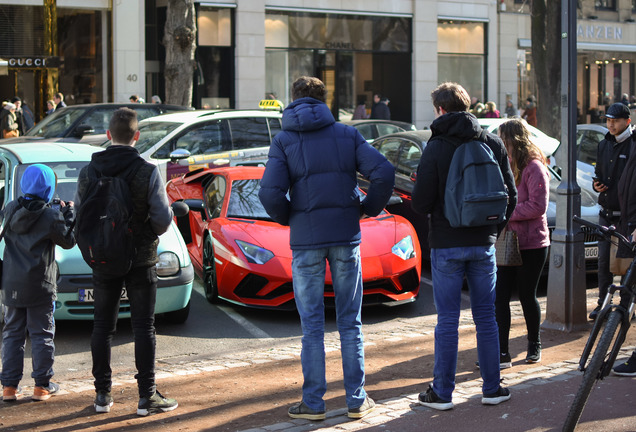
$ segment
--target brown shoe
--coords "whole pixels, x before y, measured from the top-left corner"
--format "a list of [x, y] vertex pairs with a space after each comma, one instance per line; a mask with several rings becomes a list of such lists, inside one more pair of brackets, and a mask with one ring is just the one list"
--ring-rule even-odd
[[49, 399], [53, 395], [59, 391], [59, 386], [55, 383], [51, 382], [46, 386], [34, 386], [34, 392], [32, 398], [33, 400], [42, 401]]
[[4, 386], [3, 389], [3, 401], [8, 402], [13, 402], [20, 398], [22, 395], [21, 389], [20, 387]]

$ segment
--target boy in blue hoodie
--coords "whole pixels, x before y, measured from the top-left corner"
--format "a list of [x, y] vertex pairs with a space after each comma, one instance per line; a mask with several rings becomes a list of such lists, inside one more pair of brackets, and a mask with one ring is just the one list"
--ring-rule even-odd
[[47, 400], [59, 390], [59, 386], [49, 380], [53, 377], [55, 323], [53, 318], [57, 273], [55, 262], [55, 245], [70, 249], [76, 244], [72, 227], [74, 220], [74, 206], [72, 201], [60, 203], [60, 210], [52, 209], [49, 204], [54, 195], [56, 180], [53, 170], [46, 165], [35, 164], [26, 168], [20, 183], [23, 195], [7, 204], [2, 214], [4, 225], [4, 271], [2, 275], [2, 300], [5, 306], [5, 321], [3, 331], [2, 360], [2, 370], [0, 377], [3, 387], [3, 402], [16, 401], [21, 395], [19, 384], [23, 374], [24, 353], [27, 330], [31, 339], [33, 370], [32, 377], [35, 381], [32, 400]]

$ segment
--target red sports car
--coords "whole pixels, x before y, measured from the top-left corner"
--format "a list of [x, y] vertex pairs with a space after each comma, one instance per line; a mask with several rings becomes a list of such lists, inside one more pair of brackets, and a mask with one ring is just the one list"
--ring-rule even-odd
[[[186, 243], [196, 272], [203, 281], [206, 298], [213, 303], [221, 299], [249, 307], [295, 309], [291, 266], [292, 254], [289, 245], [289, 228], [271, 221], [257, 196], [264, 167], [227, 167], [195, 170], [167, 183], [167, 192], [171, 202], [182, 201], [189, 205], [189, 215], [177, 219], [177, 223]], [[362, 240], [361, 249], [365, 304], [415, 301], [419, 291], [421, 268], [420, 245], [412, 225], [402, 217], [384, 212], [376, 217], [361, 220]], [[328, 268], [325, 283], [325, 297], [328, 303], [334, 296]]]

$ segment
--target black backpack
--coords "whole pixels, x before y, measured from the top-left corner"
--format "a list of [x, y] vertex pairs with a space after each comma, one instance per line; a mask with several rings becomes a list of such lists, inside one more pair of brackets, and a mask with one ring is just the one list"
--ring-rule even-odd
[[99, 273], [116, 277], [126, 275], [131, 268], [135, 255], [131, 223], [133, 208], [130, 190], [130, 184], [138, 169], [146, 162], [142, 161], [128, 171], [126, 177], [112, 176], [105, 176], [90, 165], [87, 167], [88, 181], [80, 206], [77, 217], [76, 232], [77, 243], [85, 261], [93, 270]]
[[455, 151], [449, 168], [444, 199], [444, 214], [452, 227], [472, 227], [499, 224], [505, 220], [505, 214], [508, 202], [508, 193], [499, 164], [495, 158], [492, 150], [482, 140], [485, 132], [481, 133], [478, 139], [461, 144]]

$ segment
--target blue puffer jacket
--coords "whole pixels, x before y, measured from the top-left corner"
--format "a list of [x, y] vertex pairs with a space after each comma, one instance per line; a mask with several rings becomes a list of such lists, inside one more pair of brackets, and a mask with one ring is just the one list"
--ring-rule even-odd
[[[297, 99], [284, 110], [282, 123], [283, 131], [276, 135], [270, 148], [268, 161], [261, 183], [259, 197], [269, 215], [278, 223], [290, 226], [290, 245], [292, 249], [312, 249], [324, 247], [359, 244], [361, 240], [359, 220], [362, 213], [373, 217], [381, 212], [392, 193], [394, 182], [394, 168], [378, 151], [368, 144], [355, 128], [337, 123], [326, 104], [310, 97]], [[356, 172], [361, 172], [370, 182], [368, 194], [361, 203], [357, 183]]]

